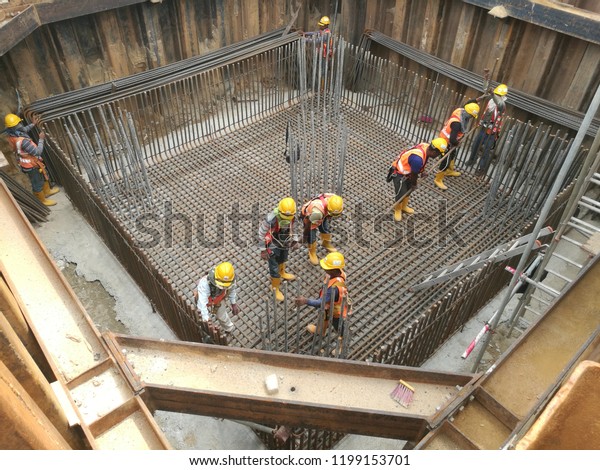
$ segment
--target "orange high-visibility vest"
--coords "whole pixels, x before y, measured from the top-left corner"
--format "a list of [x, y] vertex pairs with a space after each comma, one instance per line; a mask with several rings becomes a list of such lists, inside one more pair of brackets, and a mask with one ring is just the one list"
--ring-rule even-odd
[[416, 155], [420, 157], [423, 161], [423, 165], [420, 172], [423, 172], [427, 161], [427, 148], [429, 147], [429, 143], [421, 143], [401, 153], [393, 163], [392, 166], [394, 168], [394, 172], [404, 175], [408, 175], [412, 173], [410, 165], [408, 160], [411, 155]]
[[307, 217], [316, 209], [323, 214], [323, 218], [319, 224], [311, 224], [311, 228], [314, 229], [318, 227], [324, 218], [328, 216], [327, 206], [329, 199], [335, 194], [331, 193], [323, 193], [304, 204], [301, 208], [301, 213], [303, 217]]
[[[349, 306], [347, 301], [345, 302], [343, 312], [342, 309], [342, 300], [347, 298], [348, 291], [345, 283], [346, 277], [345, 273], [342, 272], [340, 276], [334, 277], [328, 279], [329, 275], [325, 277], [324, 283], [327, 282], [327, 290], [332, 287], [337, 287], [339, 292], [338, 300], [334, 301], [333, 310], [333, 318], [337, 318], [341, 317], [346, 318]], [[330, 310], [331, 298], [330, 301], [325, 303], [325, 313], [328, 314]], [[322, 288], [319, 294], [319, 299], [324, 295], [323, 290]]]
[[[452, 131], [451, 126], [452, 123], [457, 122], [461, 123], [461, 118], [462, 108], [456, 108], [453, 112], [449, 119], [445, 123], [443, 128], [440, 133], [439, 137], [444, 138], [448, 143], [450, 140], [450, 136]], [[456, 139], [460, 141], [464, 134], [462, 131], [462, 124], [461, 126], [461, 130], [458, 134]]]
[[[22, 143], [25, 138], [21, 136], [9, 136], [8, 140], [13, 150], [18, 156], [19, 161], [19, 165], [24, 169], [28, 170], [34, 168], [39, 167], [38, 158], [27, 153], [23, 151], [21, 147]], [[32, 142], [33, 146], [35, 144]]]

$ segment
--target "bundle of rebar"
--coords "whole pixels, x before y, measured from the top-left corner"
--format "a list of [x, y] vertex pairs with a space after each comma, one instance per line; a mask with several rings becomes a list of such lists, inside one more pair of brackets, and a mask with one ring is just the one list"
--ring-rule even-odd
[[0, 170], [0, 176], [19, 205], [24, 214], [31, 223], [39, 223], [47, 221], [47, 218], [50, 212], [50, 209], [44, 205], [33, 195], [31, 191], [26, 190], [9, 175], [2, 170]]
[[[484, 81], [483, 77], [466, 69], [457, 66], [409, 45], [393, 39], [378, 31], [369, 30], [364, 33], [361, 45], [365, 50], [369, 50], [369, 41], [375, 42], [403, 56], [424, 66], [433, 71], [438, 72], [460, 83], [476, 90], [482, 91], [482, 85]], [[508, 94], [507, 103], [518, 108], [538, 116], [546, 122], [552, 122], [573, 130], [578, 130], [584, 117], [583, 113], [561, 106], [539, 97], [511, 88]], [[600, 119], [595, 118], [588, 130], [588, 135], [594, 137], [600, 128]]]

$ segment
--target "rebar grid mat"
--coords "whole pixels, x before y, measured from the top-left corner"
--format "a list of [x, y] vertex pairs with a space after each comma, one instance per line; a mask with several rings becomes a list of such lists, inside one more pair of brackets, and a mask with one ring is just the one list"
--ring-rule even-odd
[[[480, 218], [480, 208], [487, 195], [488, 186], [470, 176], [451, 179], [447, 193], [436, 190], [431, 177], [423, 180], [410, 203], [418, 212], [401, 224], [394, 224], [390, 210], [393, 192], [384, 180], [387, 167], [399, 149], [409, 145], [401, 137], [365, 118], [364, 114], [351, 109], [343, 109], [351, 132], [346, 172], [345, 215], [334, 223], [334, 241], [347, 260], [348, 285], [353, 302], [351, 358], [367, 359], [393, 336], [402, 323], [443, 296], [445, 290], [412, 295], [407, 291], [414, 279], [448, 263], [476, 253], [479, 249], [510, 238], [524, 223], [518, 216], [501, 230], [490, 230], [488, 218]], [[256, 236], [258, 223], [289, 191], [288, 168], [279, 145], [264, 145], [276, 136], [284, 137], [288, 119], [298, 111], [294, 108], [273, 115], [228, 135], [203, 144], [148, 168], [148, 174], [158, 212], [148, 214], [126, 225], [136, 241], [161, 268], [171, 283], [192, 302], [191, 292], [200, 277], [212, 266], [224, 260], [231, 260], [236, 268], [243, 314], [235, 319], [238, 327], [232, 345], [254, 348], [263, 347], [258, 323], [270, 298], [268, 268], [260, 257]], [[280, 305], [272, 340], [269, 349], [306, 353], [312, 336], [304, 330], [305, 324], [316, 321], [316, 311], [303, 307], [298, 315], [291, 304]], [[289, 300], [299, 294], [315, 297], [321, 286], [323, 271], [309, 264], [306, 249], [290, 253], [288, 270], [298, 275], [298, 280], [283, 287]], [[454, 219], [470, 208], [455, 229], [457, 236], [438, 230], [438, 225]], [[288, 348], [283, 347], [284, 330], [288, 331]], [[359, 239], [358, 226], [363, 233]]]

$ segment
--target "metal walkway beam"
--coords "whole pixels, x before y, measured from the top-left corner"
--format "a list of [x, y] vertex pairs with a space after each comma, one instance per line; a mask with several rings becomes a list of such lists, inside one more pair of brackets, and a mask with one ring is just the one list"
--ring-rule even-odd
[[[416, 441], [426, 434], [431, 420], [452, 401], [466, 394], [474, 380], [474, 376], [430, 371], [415, 368], [384, 365], [216, 346], [195, 343], [159, 341], [109, 333], [104, 338], [135, 392], [142, 393], [157, 409], [250, 421], [261, 424], [319, 428], [337, 432], [376, 436]], [[389, 396], [401, 378], [416, 389], [413, 399], [408, 408], [404, 408]], [[273, 374], [277, 376], [278, 390], [270, 394], [265, 385], [265, 379]]]

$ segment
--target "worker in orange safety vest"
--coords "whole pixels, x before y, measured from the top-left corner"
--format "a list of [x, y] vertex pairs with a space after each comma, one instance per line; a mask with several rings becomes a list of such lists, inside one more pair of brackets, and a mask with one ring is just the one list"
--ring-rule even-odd
[[32, 190], [37, 199], [46, 206], [53, 206], [57, 202], [46, 198], [59, 192], [59, 188], [51, 188], [49, 182], [49, 177], [42, 157], [45, 135], [43, 131], [39, 134], [38, 144], [36, 144], [29, 135], [29, 131], [39, 123], [39, 119], [36, 115], [32, 120], [31, 124], [24, 126], [20, 117], [14, 114], [7, 114], [5, 117], [5, 125], [9, 143], [16, 154], [21, 171], [29, 177], [32, 186]]
[[311, 263], [316, 266], [319, 262], [316, 253], [316, 237], [317, 231], [319, 232], [323, 247], [330, 252], [338, 251], [331, 241], [332, 237], [330, 223], [331, 217], [339, 217], [343, 211], [343, 198], [333, 193], [324, 193], [317, 196], [304, 204], [301, 208], [301, 214], [303, 222], [303, 242], [308, 244], [309, 259]]
[[410, 193], [417, 187], [417, 181], [420, 175], [423, 176], [428, 159], [446, 154], [447, 148], [447, 143], [445, 139], [437, 137], [429, 143], [425, 142], [417, 145], [405, 151], [401, 152], [398, 156], [392, 163], [388, 171], [387, 182], [393, 181], [395, 193], [394, 214], [394, 221], [402, 221], [402, 213], [413, 214], [415, 209], [408, 207]]
[[[325, 335], [329, 327], [329, 320], [330, 312], [332, 312], [332, 325], [342, 339], [347, 328], [346, 323], [340, 325], [351, 313], [351, 303], [348, 296], [348, 290], [346, 284], [346, 275], [343, 270], [345, 266], [345, 259], [341, 252], [331, 252], [324, 259], [320, 260], [320, 264], [325, 273], [325, 278], [322, 285], [326, 286], [325, 292], [321, 288], [318, 298], [314, 299], [303, 297], [297, 297], [295, 301], [296, 306], [300, 306], [307, 305], [316, 308], [324, 307], [325, 316], [320, 334]], [[317, 333], [317, 326], [314, 324], [308, 324], [307, 329], [311, 334]]]
[[445, 176], [451, 176], [455, 177], [460, 176], [461, 173], [455, 170], [454, 156], [449, 155], [451, 150], [459, 146], [468, 126], [472, 118], [477, 119], [480, 108], [475, 99], [471, 100], [466, 103], [464, 107], [455, 109], [441, 131], [439, 137], [446, 140], [448, 147], [447, 154], [440, 163], [433, 183], [439, 188], [443, 190], [448, 188], [443, 182]]

